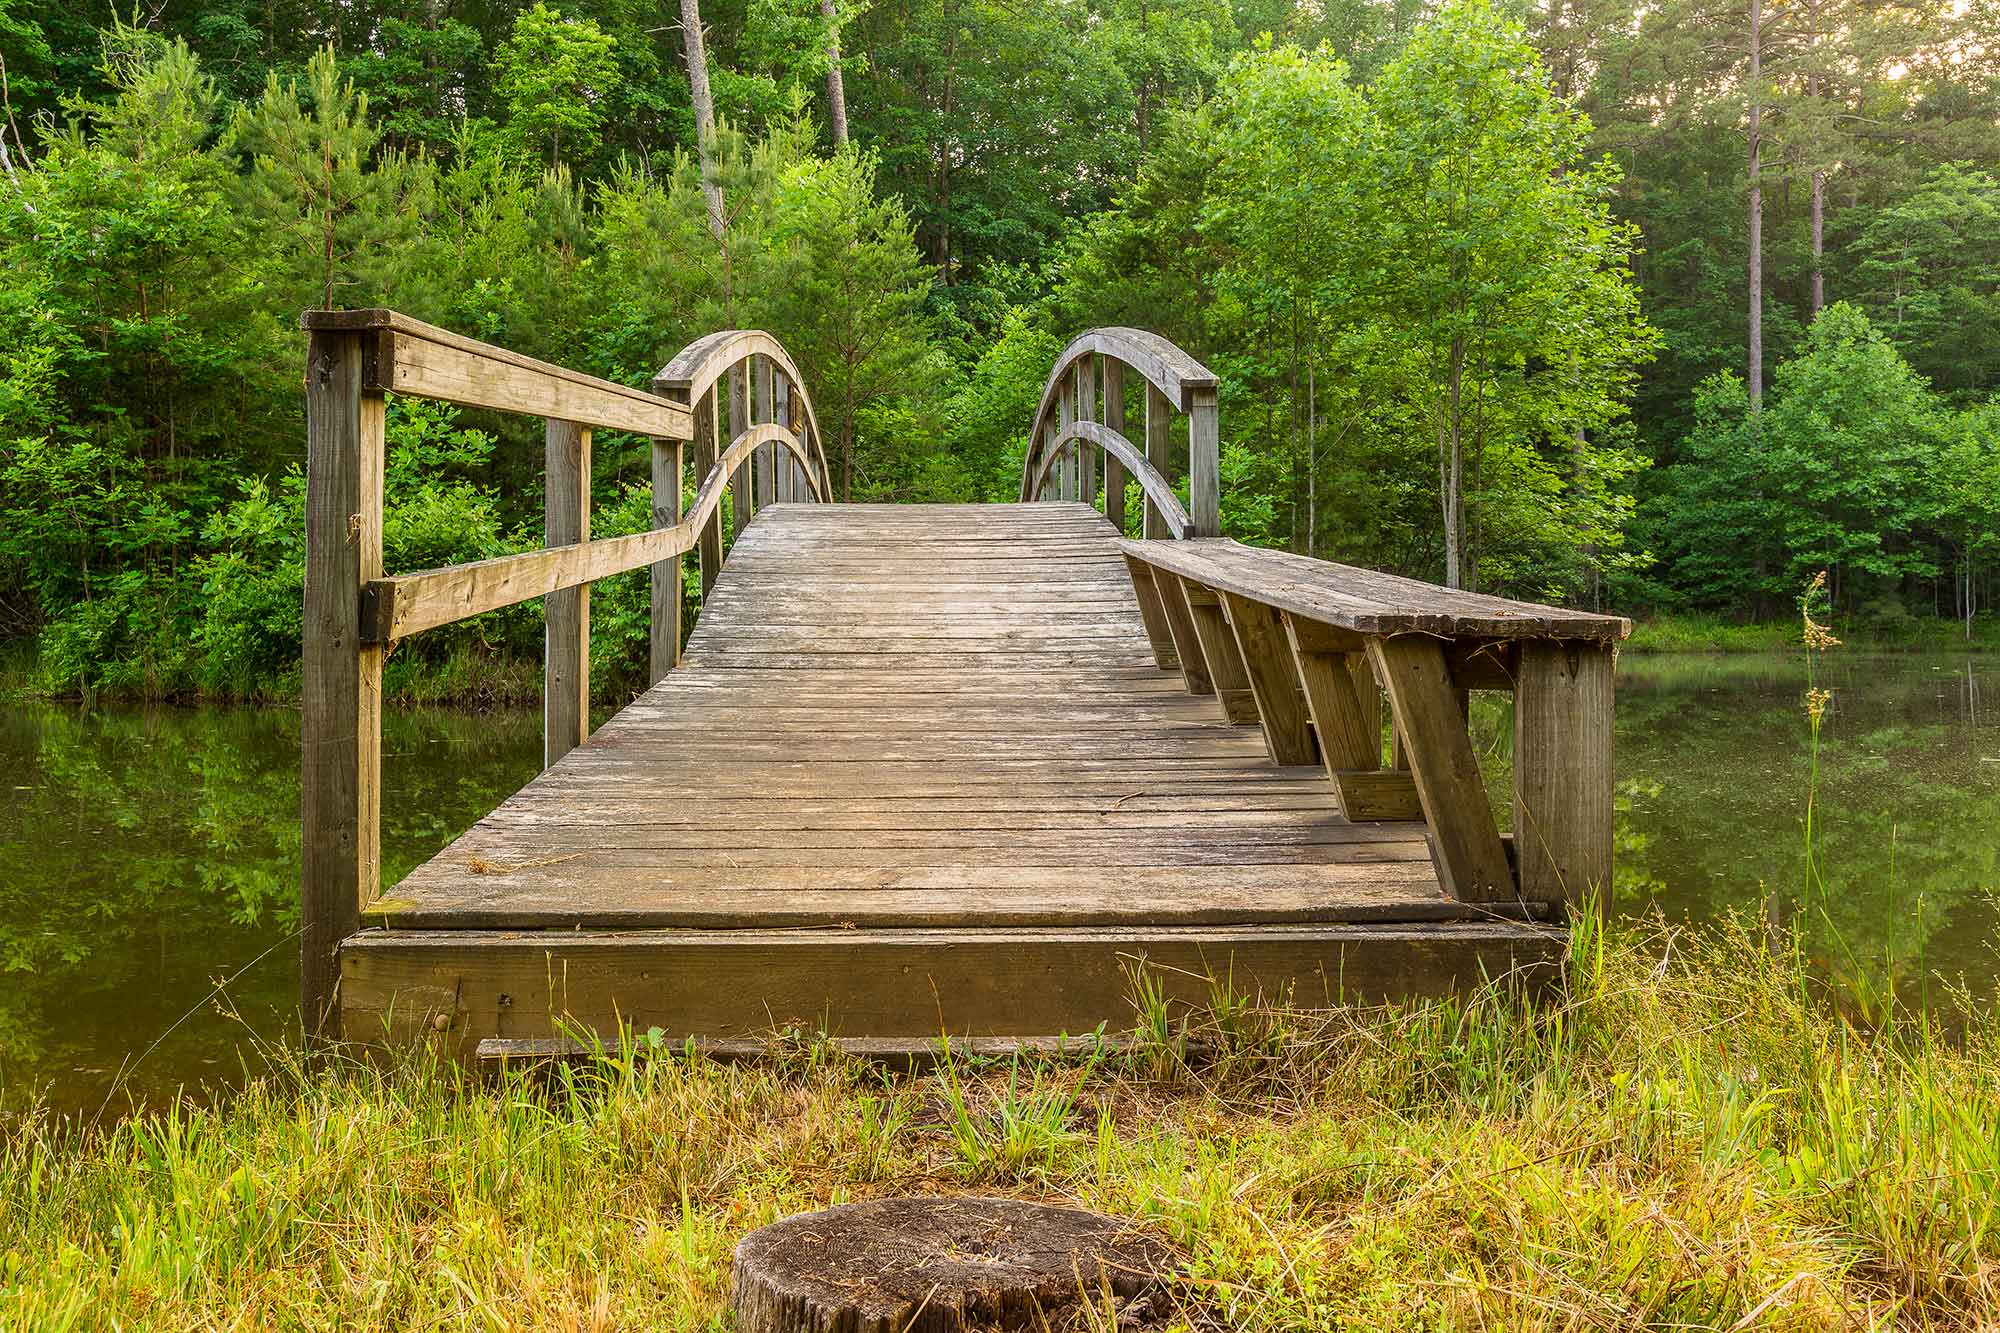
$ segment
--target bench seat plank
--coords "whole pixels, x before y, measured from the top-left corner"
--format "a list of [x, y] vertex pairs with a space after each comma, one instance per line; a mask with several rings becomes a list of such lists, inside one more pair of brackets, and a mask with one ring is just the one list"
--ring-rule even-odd
[[1370, 636], [1421, 633], [1451, 638], [1469, 637], [1510, 639], [1553, 638], [1617, 641], [1630, 635], [1630, 620], [1449, 589], [1378, 571], [1326, 562], [1288, 552], [1246, 546], [1227, 538], [1168, 541], [1122, 540], [1128, 556], [1216, 590], [1250, 598], [1300, 617]]

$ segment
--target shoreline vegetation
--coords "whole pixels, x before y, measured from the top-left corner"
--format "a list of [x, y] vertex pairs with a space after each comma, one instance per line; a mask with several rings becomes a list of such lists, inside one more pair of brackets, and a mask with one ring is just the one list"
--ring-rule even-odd
[[[33, 1112], [0, 1130], [0, 1326], [57, 1330], [105, 1327], [726, 1327], [727, 1271], [736, 1239], [779, 1216], [878, 1195], [963, 1192], [1067, 1200], [1133, 1218], [1174, 1247], [1184, 1263], [1177, 1328], [1988, 1327], [2000, 1308], [2000, 1026], [1968, 1001], [1947, 1030], [1921, 1013], [1842, 1003], [1796, 947], [1759, 920], [1691, 931], [1653, 922], [1578, 930], [1557, 994], [1527, 1000], [1503, 983], [1451, 1000], [1313, 1013], [1217, 992], [1205, 1014], [1164, 1012], [1136, 985], [1132, 1039], [1088, 1056], [941, 1061], [905, 1072], [852, 1061], [805, 1037], [760, 1062], [717, 1063], [643, 1036], [592, 1060], [480, 1079], [419, 1056], [309, 1063], [287, 1048], [257, 1052], [247, 1088], [208, 1105], [192, 1099], [87, 1126]], [[1115, 1313], [1098, 1310], [1082, 1326], [1115, 1329]]]
[[[392, 704], [480, 709], [539, 706], [543, 674], [539, 659], [514, 651], [466, 643], [439, 657], [393, 657], [385, 666], [385, 698]], [[60, 684], [40, 666], [32, 640], [0, 644], [0, 698], [93, 703], [167, 703], [193, 705], [295, 705], [299, 694], [296, 670], [273, 677], [253, 693], [177, 690], [150, 692], [142, 687], [103, 688], [80, 694], [72, 684]], [[1695, 614], [1664, 614], [1650, 617], [1633, 616], [1633, 634], [1621, 647], [1628, 654], [1778, 655], [1799, 652], [1802, 645], [1797, 616], [1755, 622]], [[1969, 639], [1958, 620], [1898, 618], [1874, 625], [1851, 622], [1842, 628], [1846, 650], [1861, 653], [2000, 653], [2000, 618], [1981, 617]], [[601, 678], [594, 704], [597, 709], [616, 709], [644, 688], [642, 683], [617, 670], [617, 658], [608, 652], [596, 655], [610, 678]]]

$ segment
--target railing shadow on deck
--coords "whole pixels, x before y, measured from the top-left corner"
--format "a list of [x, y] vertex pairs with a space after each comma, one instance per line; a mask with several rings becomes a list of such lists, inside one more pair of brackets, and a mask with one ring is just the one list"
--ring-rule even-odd
[[[587, 739], [589, 723], [589, 584], [643, 566], [651, 569], [650, 679], [657, 682], [679, 661], [682, 555], [698, 549], [705, 592], [723, 561], [722, 505], [727, 494], [737, 532], [766, 504], [827, 499], [830, 481], [817, 422], [796, 366], [777, 340], [760, 331], [723, 331], [692, 343], [657, 374], [651, 393], [539, 361], [381, 309], [305, 312], [300, 323], [310, 336], [305, 378], [308, 443], [302, 699], [303, 791], [301, 1014], [308, 1034], [337, 1035], [338, 948], [380, 892], [381, 667], [389, 644], [415, 633], [533, 598], [545, 598], [545, 767]], [[545, 549], [393, 576], [383, 570], [385, 399], [390, 392], [547, 419]], [[652, 438], [653, 528], [599, 541], [590, 539], [592, 430], [623, 431]], [[682, 513], [687, 442], [692, 442], [698, 488], [692, 509]]]

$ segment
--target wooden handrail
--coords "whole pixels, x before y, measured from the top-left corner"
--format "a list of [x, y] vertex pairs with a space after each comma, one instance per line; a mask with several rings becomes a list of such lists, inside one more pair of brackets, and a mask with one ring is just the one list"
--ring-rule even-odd
[[674, 526], [373, 580], [365, 586], [361, 630], [364, 643], [389, 642], [463, 619], [651, 565], [695, 549], [701, 530], [717, 515], [730, 474], [761, 445], [774, 444], [792, 453], [806, 470], [814, 499], [824, 499], [818, 478], [810, 474], [813, 462], [798, 439], [786, 428], [766, 422], [742, 432], [708, 472], [691, 512]]
[[[301, 1013], [308, 1033], [337, 1035], [338, 948], [380, 891], [381, 668], [389, 641], [538, 596], [545, 600], [545, 764], [552, 764], [589, 736], [589, 584], [642, 566], [651, 568], [650, 678], [657, 681], [680, 660], [681, 555], [700, 547], [705, 590], [721, 562], [721, 506], [725, 490], [733, 494], [738, 531], [750, 520], [752, 472], [762, 501], [825, 498], [829, 489], [816, 423], [791, 359], [769, 334], [732, 332], [699, 340], [665, 369], [657, 395], [494, 347], [385, 309], [306, 312], [307, 488], [302, 694], [303, 792]], [[392, 392], [547, 418], [545, 549], [392, 577], [382, 569], [386, 395]], [[590, 540], [592, 428], [632, 432], [652, 438], [653, 529], [616, 538]], [[683, 516], [683, 441], [696, 440], [700, 486], [693, 509]], [[719, 447], [715, 383], [731, 379], [729, 444]]]
[[371, 392], [392, 392], [496, 410], [572, 421], [581, 425], [678, 440], [688, 439], [692, 421], [686, 407], [646, 392], [511, 352], [425, 323], [392, 310], [373, 308], [352, 310], [310, 310], [301, 315], [301, 327], [309, 333], [352, 333], [359, 339], [362, 388]]
[[1165, 478], [1121, 435], [1096, 421], [1074, 421], [1045, 453], [1029, 489], [1038, 496], [1050, 473], [1058, 466], [1061, 447], [1073, 443], [1088, 444], [1117, 459], [1141, 486], [1149, 504], [1157, 508], [1169, 536], [1181, 540], [1189, 536], [1191, 525], [1187, 512]]
[[[1146, 537], [1220, 535], [1218, 377], [1200, 362], [1158, 334], [1122, 326], [1092, 329], [1074, 338], [1057, 357], [1037, 406], [1023, 466], [1021, 500], [1040, 500], [1046, 480], [1054, 473], [1058, 497], [1093, 502], [1096, 485], [1095, 463], [1080, 446], [1101, 444], [1098, 439], [1069, 434], [1073, 423], [1098, 422], [1121, 437], [1124, 429], [1124, 371], [1134, 370], [1145, 380], [1144, 453], [1149, 467], [1164, 481], [1168, 477], [1172, 415], [1178, 410], [1189, 417], [1189, 500], [1185, 530], [1169, 533], [1165, 513], [1149, 496], [1142, 529]], [[1105, 450], [1105, 516], [1122, 530], [1126, 466], [1114, 451]], [[1100, 418], [1097, 389], [1100, 357], [1104, 392]]]

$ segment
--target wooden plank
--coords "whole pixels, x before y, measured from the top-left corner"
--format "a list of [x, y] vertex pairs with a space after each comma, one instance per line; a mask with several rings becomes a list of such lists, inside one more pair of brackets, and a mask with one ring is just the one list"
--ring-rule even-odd
[[[767, 356], [760, 355], [752, 359], [755, 396], [751, 417], [752, 424], [776, 422], [775, 385], [775, 371], [772, 360]], [[778, 450], [774, 443], [760, 448], [757, 454], [755, 491], [757, 508], [761, 510], [776, 502], [776, 477]]]
[[1515, 763], [1514, 834], [1522, 896], [1533, 902], [1566, 903], [1574, 910], [1594, 896], [1601, 911], [1608, 910], [1612, 884], [1614, 833], [1613, 731], [1613, 651], [1607, 647], [1577, 643], [1532, 642], [1521, 644], [1515, 714]]
[[1128, 557], [1128, 569], [1141, 613], [1145, 632], [1156, 662], [1162, 670], [1177, 670], [1180, 664], [1171, 629], [1160, 594], [1155, 584], [1151, 567], [1140, 561]]
[[[650, 590], [649, 671], [651, 683], [658, 683], [679, 663], [682, 632], [682, 560], [679, 551], [650, 567]], [[652, 450], [653, 523], [656, 529], [679, 527], [683, 500], [683, 457], [680, 443], [654, 440]]]
[[[1144, 429], [1144, 450], [1146, 459], [1156, 473], [1170, 482], [1172, 478], [1171, 442], [1172, 406], [1165, 394], [1154, 384], [1149, 381], [1146, 387]], [[1149, 493], [1142, 524], [1142, 538], [1149, 540], [1185, 536], [1185, 532], [1170, 531], [1164, 515]]]
[[1282, 619], [1328, 776], [1339, 773], [1380, 768], [1381, 742], [1378, 717], [1372, 709], [1364, 709], [1345, 652], [1331, 652], [1307, 646], [1317, 641], [1310, 632], [1312, 624], [1288, 615]]
[[[738, 440], [751, 423], [749, 400], [749, 377], [746, 363], [738, 363], [727, 371], [728, 397], [728, 422], [727, 441]], [[732, 469], [729, 485], [733, 523], [731, 537], [732, 543], [744, 533], [749, 524], [752, 513], [752, 461], [746, 458], [741, 465]]]
[[602, 382], [587, 383], [539, 370], [529, 371], [503, 361], [401, 332], [384, 334], [383, 354], [377, 364], [380, 387], [388, 391], [521, 414], [571, 419], [600, 428], [682, 439], [692, 432], [686, 409], [644, 396], [635, 397], [604, 387]]
[[[1105, 357], [1102, 363], [1103, 424], [1110, 433], [1121, 438], [1125, 433], [1124, 364], [1114, 357]], [[1104, 462], [1105, 490], [1104, 513], [1108, 522], [1122, 536], [1126, 531], [1125, 496], [1129, 475], [1123, 460], [1114, 453], [1107, 453]]]
[[1153, 568], [1154, 584], [1160, 595], [1163, 612], [1167, 621], [1186, 689], [1191, 695], [1213, 695], [1215, 687], [1206, 661], [1205, 650], [1180, 580], [1169, 571]]
[[1221, 598], [1222, 607], [1244, 667], [1268, 750], [1274, 762], [1287, 765], [1312, 763], [1315, 757], [1314, 736], [1300, 692], [1300, 679], [1280, 613], [1256, 601], [1225, 592]]
[[1196, 581], [1183, 578], [1180, 583], [1216, 694], [1229, 721], [1238, 725], [1256, 725], [1259, 720], [1256, 703], [1251, 692], [1247, 670], [1225, 618], [1218, 596], [1213, 590]]
[[1415, 785], [1434, 841], [1439, 872], [1447, 892], [1464, 902], [1496, 902], [1516, 899], [1516, 889], [1465, 725], [1458, 709], [1441, 648], [1435, 640], [1413, 635], [1368, 641], [1367, 655], [1389, 698], [1397, 729], [1405, 739]]
[[409, 394], [530, 415], [568, 419], [603, 428], [684, 440], [692, 427], [686, 408], [652, 394], [531, 358], [424, 323], [394, 311], [376, 308], [338, 311], [309, 310], [301, 316], [301, 326], [309, 331], [348, 331], [362, 334], [367, 389]]
[[[705, 392], [696, 418], [694, 471], [697, 479], [707, 478], [722, 448], [718, 435], [717, 388], [712, 383]], [[706, 610], [713, 587], [722, 567], [722, 515], [719, 507], [709, 521], [701, 525], [699, 541], [702, 605]]]
[[1299, 617], [1366, 636], [1421, 633], [1444, 639], [1586, 638], [1611, 641], [1629, 634], [1629, 620], [1453, 590], [1382, 572], [1326, 562], [1288, 552], [1245, 546], [1234, 541], [1197, 539], [1170, 543], [1126, 543], [1125, 549], [1186, 578], [1267, 602]]
[[1412, 775], [1405, 771], [1378, 768], [1369, 770], [1333, 770], [1329, 774], [1345, 818], [1355, 821], [1411, 821], [1424, 819], [1423, 808]]
[[[550, 767], [589, 736], [589, 588], [578, 586], [550, 592], [544, 603], [545, 634], [544, 769]], [[549, 548], [583, 545], [589, 541], [591, 478], [591, 431], [575, 422], [551, 420], [547, 423], [545, 540]]]
[[[1074, 421], [1097, 424], [1096, 355], [1087, 355], [1077, 361], [1076, 380], [1077, 404]], [[1097, 490], [1097, 458], [1095, 453], [1079, 444], [1074, 449], [1079, 478], [1077, 498], [1081, 503], [1095, 506]]]
[[1211, 386], [1191, 390], [1185, 406], [1189, 423], [1189, 492], [1190, 535], [1197, 537], [1220, 537], [1219, 418], [1217, 390]]
[[360, 589], [382, 570], [382, 501], [385, 421], [382, 395], [363, 386], [363, 334], [318, 330], [311, 334], [305, 370], [307, 430], [306, 559], [303, 612], [302, 698], [301, 1019], [306, 1034], [340, 1035], [335, 1005], [338, 943], [357, 929], [360, 909], [377, 895], [380, 879], [380, 730], [382, 649], [361, 640], [359, 621]]
[[[1160, 473], [1143, 466], [1141, 457], [1123, 438], [1099, 423], [1079, 421], [1064, 427], [1066, 440], [1080, 439], [1098, 447], [1109, 461], [1117, 461], [1139, 479], [1154, 512], [1158, 515], [1164, 537], [1184, 538], [1190, 531], [1190, 521], [1185, 510]], [[1068, 466], [1073, 452], [1082, 447], [1071, 442], [1058, 451], [1051, 451], [1034, 467], [1029, 487], [1033, 493], [1040, 494], [1048, 476]]]
[[[727, 379], [731, 370], [753, 354], [769, 358], [792, 386], [794, 432], [805, 442], [809, 469], [824, 485], [830, 482], [820, 433], [810, 396], [804, 389], [798, 366], [773, 336], [762, 330], [727, 330], [711, 333], [687, 345], [654, 376], [654, 392], [683, 401], [696, 401], [714, 392], [721, 396], [728, 392], [720, 387]], [[729, 438], [734, 438], [748, 424], [747, 420], [730, 422]]]
[[342, 950], [341, 996], [346, 1029], [355, 1039], [403, 1042], [440, 1036], [446, 1048], [468, 1058], [486, 1036], [553, 1037], [566, 1021], [602, 1033], [657, 1027], [670, 1037], [757, 1037], [786, 1027], [872, 1037], [1035, 1035], [1123, 1029], [1132, 1022], [1130, 971], [1140, 965], [1176, 1006], [1208, 1004], [1214, 980], [1270, 1003], [1322, 1006], [1468, 989], [1493, 976], [1515, 976], [1534, 989], [1554, 984], [1561, 933], [1502, 922], [1402, 926], [1189, 927], [958, 931], [476, 932], [372, 931], [354, 938]]

